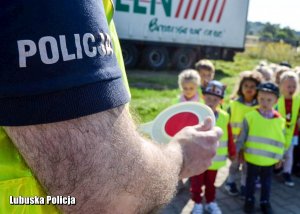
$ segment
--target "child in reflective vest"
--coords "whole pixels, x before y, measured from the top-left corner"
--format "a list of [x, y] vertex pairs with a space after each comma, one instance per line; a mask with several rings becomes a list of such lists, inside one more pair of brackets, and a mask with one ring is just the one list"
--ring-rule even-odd
[[191, 192], [192, 199], [195, 203], [192, 213], [194, 214], [198, 214], [203, 212], [202, 198], [202, 186], [205, 186], [205, 192], [206, 204], [204, 207], [209, 213], [220, 214], [222, 213], [220, 209], [215, 200], [216, 196], [216, 189], [214, 185], [218, 169], [226, 165], [227, 155], [230, 159], [234, 159], [235, 153], [236, 153], [231, 128], [229, 121], [229, 117], [228, 113], [219, 108], [219, 104], [220, 105], [224, 97], [225, 90], [225, 86], [220, 82], [215, 80], [208, 83], [207, 87], [205, 88], [203, 92], [205, 104], [211, 108], [214, 112], [216, 117], [216, 125], [222, 129], [224, 133], [220, 140], [216, 155], [213, 159], [212, 164], [205, 172], [199, 175], [190, 178], [191, 186], [190, 190]]
[[237, 140], [236, 146], [239, 153], [240, 159], [245, 161], [247, 168], [246, 189], [244, 211], [247, 213], [254, 213], [254, 204], [255, 182], [257, 177], [260, 176], [261, 188], [261, 192], [260, 203], [261, 209], [264, 214], [272, 214], [272, 209], [270, 203], [270, 197], [272, 174], [274, 165], [278, 163], [282, 159], [284, 152], [287, 147], [284, 134], [285, 125], [285, 121], [278, 112], [273, 109], [273, 107], [276, 103], [279, 95], [279, 89], [275, 84], [269, 82], [263, 83], [258, 86], [258, 94], [257, 98], [258, 102], [258, 109], [255, 110], [246, 114], [243, 123], [241, 132]]
[[[181, 92], [179, 99], [179, 102], [177, 98], [177, 100], [173, 102], [174, 104], [180, 102], [197, 102], [202, 101], [200, 97], [199, 90], [201, 79], [197, 71], [192, 69], [185, 69], [179, 74], [178, 79], [178, 85]], [[178, 191], [183, 188], [184, 188], [184, 184], [182, 180], [181, 179], [178, 183], [177, 188]]]
[[199, 102], [200, 100], [198, 89], [200, 85], [200, 77], [196, 70], [190, 69], [186, 69], [181, 72], [178, 77], [178, 85], [182, 93], [181, 94], [179, 100], [179, 102], [184, 102], [188, 101]]
[[209, 82], [214, 79], [215, 72], [215, 68], [213, 64], [210, 60], [205, 59], [201, 59], [203, 60], [199, 60], [195, 65], [195, 68], [198, 72], [201, 78], [201, 82], [200, 86], [201, 92], [201, 99], [202, 97], [202, 93]]
[[[228, 110], [230, 117], [230, 121], [234, 138], [235, 143], [240, 131], [242, 126], [242, 122], [246, 113], [254, 110], [257, 104], [256, 95], [257, 97], [257, 92], [256, 88], [261, 82], [263, 77], [259, 72], [255, 71], [245, 71], [240, 74], [240, 80], [237, 88], [235, 94], [231, 97], [235, 100], [231, 100]], [[246, 166], [242, 163], [242, 170], [240, 173], [240, 164], [237, 158], [231, 162], [229, 170], [229, 174], [225, 185], [225, 189], [229, 195], [235, 196], [239, 194], [236, 183], [236, 180], [240, 178], [240, 183], [241, 187], [240, 190], [240, 194], [243, 198], [245, 193], [246, 175]]]
[[298, 143], [298, 129], [297, 122], [299, 119], [300, 97], [294, 94], [296, 93], [298, 86], [298, 77], [296, 73], [292, 71], [287, 71], [280, 76], [280, 81], [279, 85], [281, 94], [276, 108], [281, 115], [286, 121], [286, 131], [285, 135], [286, 139], [286, 142], [289, 146], [287, 151], [284, 156], [283, 169], [283, 173], [282, 175], [284, 180], [284, 184], [288, 186], [294, 186], [294, 182], [292, 181], [291, 174], [293, 163], [293, 156], [294, 148]]
[[[300, 177], [300, 140], [298, 135], [298, 143], [295, 147], [294, 145], [294, 149], [293, 166], [292, 173], [298, 177]], [[294, 70], [298, 77], [298, 87], [300, 84], [300, 66], [298, 66], [294, 68]], [[300, 127], [300, 125], [298, 125], [298, 130]]]

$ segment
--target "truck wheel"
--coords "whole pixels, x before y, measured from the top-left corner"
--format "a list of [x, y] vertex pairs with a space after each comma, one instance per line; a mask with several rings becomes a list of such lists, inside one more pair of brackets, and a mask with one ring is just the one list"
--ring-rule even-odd
[[144, 54], [144, 60], [146, 65], [152, 69], [156, 70], [160, 70], [165, 69], [169, 61], [169, 55], [168, 50], [164, 47], [149, 47], [145, 49]]
[[172, 63], [174, 67], [178, 70], [182, 70], [187, 68], [191, 68], [195, 66], [194, 65], [196, 58], [196, 53], [193, 49], [181, 48], [179, 49], [177, 49], [173, 55], [172, 59]]
[[126, 44], [122, 44], [122, 52], [124, 63], [127, 69], [128, 68], [134, 68], [136, 65], [138, 61], [138, 51], [135, 45], [128, 43]]

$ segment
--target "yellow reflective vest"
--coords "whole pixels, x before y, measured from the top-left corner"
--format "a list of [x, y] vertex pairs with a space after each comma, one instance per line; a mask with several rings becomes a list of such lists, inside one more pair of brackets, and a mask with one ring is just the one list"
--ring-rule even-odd
[[[17, 196], [35, 197], [33, 196], [45, 197], [46, 194], [42, 187], [36, 179], [18, 151], [7, 135], [2, 127], [0, 127], [0, 214], [49, 214], [56, 214], [61, 212], [53, 205], [10, 205], [11, 196]], [[105, 9], [107, 19], [115, 53], [122, 72], [123, 79], [129, 94], [129, 88], [127, 80], [120, 46], [118, 38], [112, 18], [113, 14], [113, 3], [109, 0], [103, 0], [103, 4]]]
[[248, 106], [238, 101], [234, 100], [235, 101], [231, 101], [229, 106], [230, 108], [231, 113], [230, 116], [230, 122], [232, 130], [233, 138], [234, 138], [234, 142], [236, 142], [237, 138], [241, 131], [242, 125], [244, 118], [245, 115], [250, 112], [257, 108], [257, 106]]
[[[298, 96], [294, 96], [292, 99], [292, 104], [291, 115], [292, 117], [290, 121], [286, 121], [285, 137], [286, 139], [287, 147], [289, 147], [291, 143], [294, 133], [295, 127], [297, 122], [298, 114], [300, 106], [300, 97]], [[285, 99], [282, 95], [278, 100], [277, 107], [278, 111], [285, 120], [286, 118]]]
[[285, 120], [281, 117], [269, 119], [265, 118], [257, 111], [252, 111], [245, 116], [249, 128], [248, 135], [246, 142], [244, 146], [244, 157], [246, 161], [255, 165], [262, 166], [269, 166], [273, 165], [279, 161], [283, 156], [285, 149], [286, 144], [284, 134], [285, 124]]
[[203, 103], [204, 104], [203, 92], [201, 88], [199, 88], [201, 89], [197, 91], [199, 92], [200, 103]]
[[9, 213], [32, 214], [45, 213], [54, 214], [59, 213], [58, 209], [52, 205], [12, 205], [10, 196], [19, 197], [17, 196], [32, 197], [37, 196], [44, 197], [46, 196], [45, 192], [32, 173], [10, 139], [7, 135], [2, 127], [0, 127], [0, 213]]
[[223, 110], [219, 109], [218, 112], [218, 117], [216, 122], [216, 126], [220, 127], [223, 131], [223, 134], [219, 142], [219, 146], [217, 149], [216, 155], [213, 159], [212, 161], [212, 165], [207, 169], [212, 170], [217, 170], [222, 167], [226, 165], [226, 161], [228, 153], [228, 128], [229, 118], [229, 114]]

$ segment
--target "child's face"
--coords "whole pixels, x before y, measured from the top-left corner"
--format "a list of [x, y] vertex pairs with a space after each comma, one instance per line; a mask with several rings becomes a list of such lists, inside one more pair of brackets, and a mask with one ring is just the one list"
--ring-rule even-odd
[[201, 78], [201, 86], [202, 86], [206, 87], [209, 81], [210, 83], [211, 79], [212, 81], [214, 77], [214, 72], [211, 71], [207, 69], [201, 69], [200, 71], [199, 69], [199, 74]]
[[217, 106], [220, 104], [221, 104], [222, 98], [219, 97], [214, 95], [206, 94], [205, 94], [203, 98], [204, 98], [205, 104], [210, 107], [213, 111], [216, 111]]
[[284, 80], [280, 85], [280, 90], [283, 96], [287, 99], [291, 99], [294, 94], [295, 93], [297, 88], [297, 84], [295, 80], [292, 78], [288, 78]]
[[242, 89], [242, 93], [245, 99], [250, 100], [252, 100], [254, 97], [256, 93], [256, 86], [257, 86], [255, 82], [251, 80], [246, 80], [243, 82]]
[[277, 96], [274, 94], [269, 92], [259, 91], [258, 94], [257, 99], [259, 106], [259, 108], [266, 111], [267, 110], [272, 110], [273, 106], [277, 103]]
[[192, 82], [184, 82], [182, 85], [183, 93], [186, 99], [190, 99], [196, 95], [197, 91], [197, 84], [196, 84]]

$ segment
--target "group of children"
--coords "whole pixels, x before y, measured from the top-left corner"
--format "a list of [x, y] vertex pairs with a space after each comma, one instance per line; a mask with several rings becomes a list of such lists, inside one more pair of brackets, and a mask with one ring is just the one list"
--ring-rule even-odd
[[[245, 213], [254, 213], [255, 203], [254, 195], [256, 186], [261, 185], [260, 207], [262, 212], [268, 214], [272, 213], [270, 198], [272, 174], [274, 170], [278, 173], [281, 168], [285, 185], [294, 186], [291, 176], [293, 163], [294, 146], [298, 145], [298, 131], [300, 100], [297, 91], [299, 82], [298, 77], [299, 71], [292, 70], [288, 63], [282, 63], [276, 66], [261, 62], [259, 66], [252, 71], [245, 71], [240, 73], [240, 80], [226, 110], [223, 102], [226, 86], [218, 81], [214, 80], [215, 69], [213, 63], [208, 60], [201, 60], [195, 64], [195, 69], [188, 69], [181, 72], [178, 78], [178, 83], [182, 93], [179, 100], [181, 102], [191, 101], [204, 103], [212, 109], [216, 118], [216, 126], [220, 127], [224, 133], [220, 140], [218, 149], [210, 167], [204, 173], [190, 178], [190, 185], [191, 198], [195, 203], [192, 214], [201, 214], [205, 210], [210, 213], [221, 214], [222, 212], [216, 201], [216, 189], [214, 185], [218, 169], [226, 165], [227, 156], [231, 161], [229, 175], [225, 184], [225, 188], [230, 195], [235, 196], [240, 194], [245, 201], [244, 208]], [[204, 194], [207, 204], [202, 204], [202, 186], [206, 187]], [[237, 186], [237, 179], [241, 180]]]

